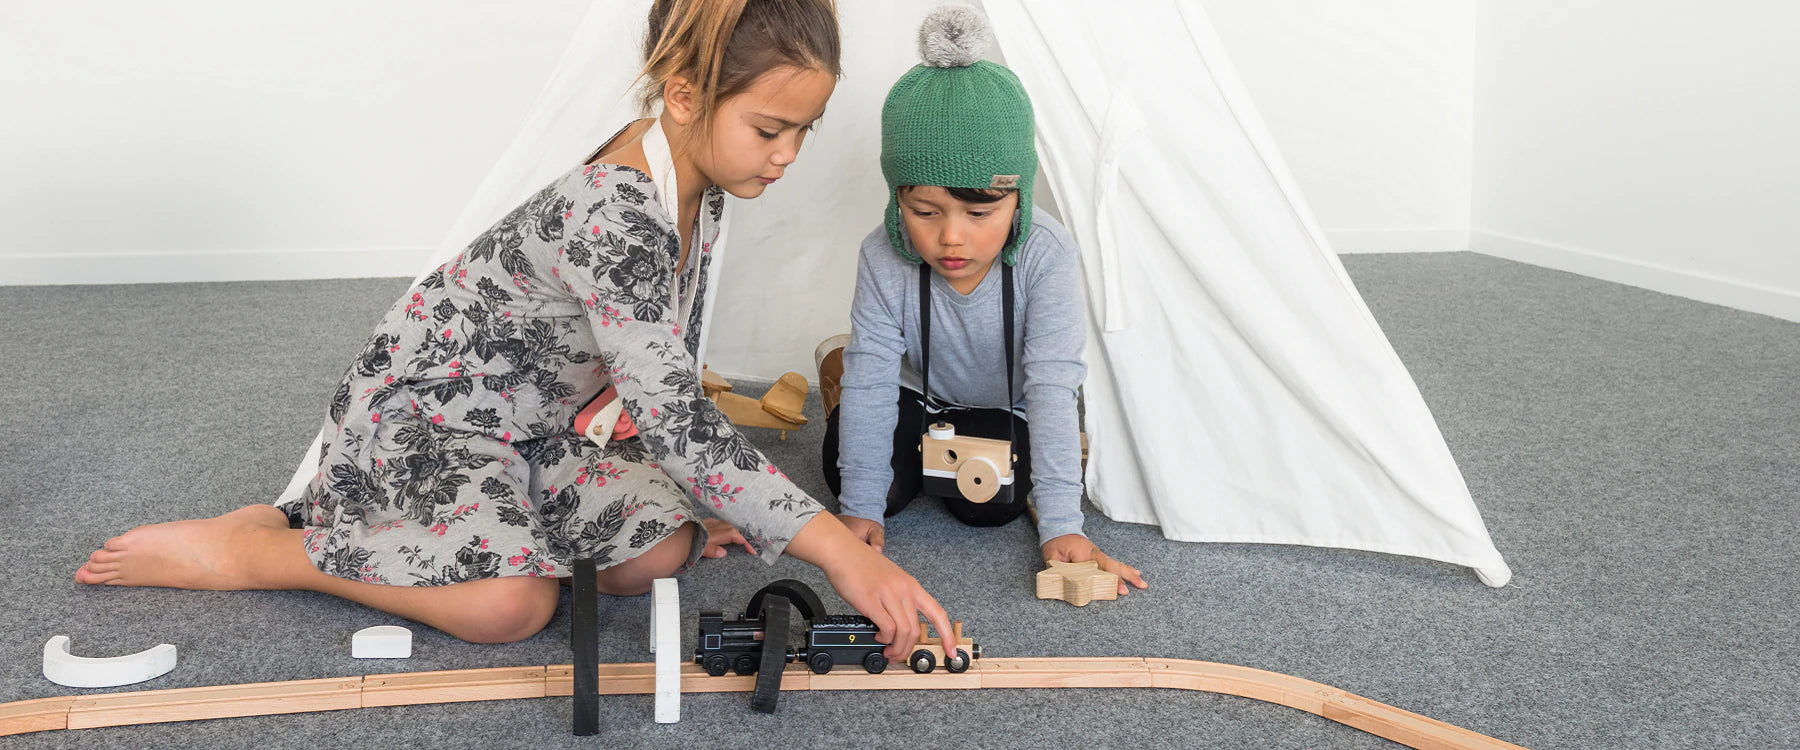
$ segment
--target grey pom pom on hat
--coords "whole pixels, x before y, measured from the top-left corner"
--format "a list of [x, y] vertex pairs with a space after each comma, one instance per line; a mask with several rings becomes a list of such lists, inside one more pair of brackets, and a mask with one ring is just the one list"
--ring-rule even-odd
[[919, 53], [925, 65], [938, 68], [966, 67], [981, 59], [993, 42], [993, 33], [984, 15], [973, 7], [959, 5], [943, 5], [932, 11], [923, 21], [919, 32], [918, 43]]

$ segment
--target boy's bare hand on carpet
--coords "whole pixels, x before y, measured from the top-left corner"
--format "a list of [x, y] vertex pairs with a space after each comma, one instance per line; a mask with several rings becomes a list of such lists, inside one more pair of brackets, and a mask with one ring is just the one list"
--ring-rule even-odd
[[1148, 588], [1140, 571], [1103, 553], [1085, 536], [1078, 534], [1068, 534], [1051, 539], [1041, 546], [1045, 562], [1077, 562], [1096, 561], [1101, 569], [1119, 576], [1120, 582], [1118, 591], [1122, 596], [1130, 593], [1127, 583], [1140, 589]]
[[857, 538], [866, 543], [877, 552], [882, 553], [884, 546], [884, 529], [882, 524], [868, 519], [846, 515], [838, 515], [839, 519]]
[[719, 519], [707, 518], [703, 522], [709, 537], [702, 554], [706, 558], [723, 558], [728, 554], [727, 547], [733, 544], [741, 544], [749, 554], [756, 555], [757, 553], [740, 531], [730, 524]]

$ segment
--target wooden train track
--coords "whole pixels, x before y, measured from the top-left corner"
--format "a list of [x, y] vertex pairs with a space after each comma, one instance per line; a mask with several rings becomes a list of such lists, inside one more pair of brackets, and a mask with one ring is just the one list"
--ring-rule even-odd
[[[875, 675], [849, 670], [817, 676], [796, 663], [782, 674], [782, 690], [940, 690], [1012, 688], [1165, 688], [1235, 695], [1298, 709], [1421, 750], [1521, 750], [1518, 746], [1314, 682], [1282, 674], [1226, 664], [1176, 659], [1119, 657], [1115, 658], [991, 658], [979, 660], [968, 672], [917, 674], [902, 668]], [[0, 704], [0, 736], [34, 732], [389, 706], [570, 696], [573, 690], [572, 667], [565, 665], [388, 674], [239, 685], [69, 696]], [[599, 693], [609, 695], [654, 693], [653, 663], [600, 664]], [[755, 676], [708, 677], [697, 665], [685, 664], [680, 684], [684, 693], [752, 691]]]

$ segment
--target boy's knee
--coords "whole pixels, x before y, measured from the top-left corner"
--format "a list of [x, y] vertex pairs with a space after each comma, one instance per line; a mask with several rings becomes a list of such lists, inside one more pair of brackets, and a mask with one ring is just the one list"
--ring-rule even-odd
[[464, 640], [476, 643], [507, 643], [529, 638], [543, 629], [554, 615], [559, 594], [554, 579], [522, 577], [493, 579], [487, 591], [482, 592], [470, 608], [472, 615], [463, 632], [455, 634]]

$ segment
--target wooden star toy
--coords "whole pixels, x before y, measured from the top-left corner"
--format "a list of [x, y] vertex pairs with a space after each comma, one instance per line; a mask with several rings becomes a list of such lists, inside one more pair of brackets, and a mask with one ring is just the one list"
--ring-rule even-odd
[[1093, 600], [1115, 600], [1118, 596], [1119, 577], [1115, 574], [1101, 570], [1095, 561], [1073, 563], [1051, 561], [1048, 568], [1036, 574], [1037, 599], [1059, 599], [1081, 607]]

